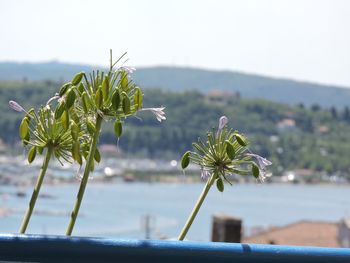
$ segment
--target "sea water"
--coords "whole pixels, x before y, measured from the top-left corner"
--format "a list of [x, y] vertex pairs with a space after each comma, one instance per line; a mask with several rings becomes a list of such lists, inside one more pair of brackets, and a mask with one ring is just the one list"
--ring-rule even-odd
[[[77, 236], [100, 236], [124, 238], [145, 238], [145, 221], [148, 216], [150, 237], [154, 239], [165, 238], [176, 238], [193, 207], [204, 185], [199, 183], [193, 184], [180, 183], [176, 184], [156, 183], [130, 183], [112, 182], [110, 183], [89, 183], [73, 233]], [[193, 224], [187, 236], [189, 240], [204, 241], [209, 241], [211, 233], [211, 221], [213, 213], [223, 213], [242, 218], [246, 235], [254, 227], [282, 226], [300, 220], [316, 220], [336, 222], [345, 217], [350, 217], [350, 186], [321, 185], [253, 184], [238, 184], [231, 186], [227, 185], [223, 194], [218, 192], [215, 187], [211, 189]], [[43, 185], [41, 193], [45, 194], [46, 198], [42, 196], [38, 200], [28, 228], [26, 233], [39, 234], [54, 234], [63, 235], [69, 220], [69, 215], [75, 201], [79, 185], [75, 184], [65, 185]], [[13, 186], [0, 186], [0, 206], [3, 211], [9, 211], [0, 217], [0, 233], [17, 233], [22, 217], [32, 192], [32, 188], [25, 189], [26, 197], [17, 196], [18, 189]]]

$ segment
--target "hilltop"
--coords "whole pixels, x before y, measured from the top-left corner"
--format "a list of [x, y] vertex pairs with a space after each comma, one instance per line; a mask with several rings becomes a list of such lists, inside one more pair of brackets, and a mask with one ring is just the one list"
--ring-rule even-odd
[[[243, 97], [250, 98], [259, 98], [292, 105], [302, 103], [308, 106], [315, 104], [328, 108], [334, 106], [338, 108], [342, 108], [349, 105], [350, 97], [350, 89], [342, 87], [312, 83], [286, 79], [280, 79], [252, 74], [230, 71], [219, 71], [194, 68], [160, 66], [160, 67], [139, 68], [132, 74], [135, 82], [146, 88], [160, 88], [173, 91], [197, 90], [203, 93], [207, 93], [214, 90], [237, 92]], [[57, 62], [39, 63], [19, 63], [7, 62], [5, 63], [0, 63], [0, 80], [26, 80], [35, 81], [39, 80], [62, 81], [71, 79], [75, 73], [82, 70], [89, 73], [94, 67], [88, 65], [70, 64]]]

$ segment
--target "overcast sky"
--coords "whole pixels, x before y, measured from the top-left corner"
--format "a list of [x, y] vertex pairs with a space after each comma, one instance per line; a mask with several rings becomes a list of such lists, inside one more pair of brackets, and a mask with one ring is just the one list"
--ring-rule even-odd
[[71, 0], [50, 1], [31, 0], [33, 1], [0, 0], [0, 61], [10, 61], [33, 62], [55, 60], [64, 62], [108, 65], [108, 51], [111, 47], [116, 55], [127, 51], [132, 65], [139, 66], [168, 65], [202, 67], [200, 68], [236, 70], [266, 75], [350, 86], [350, 1], [331, 0], [327, 1], [298, 0], [288, 1], [278, 0], [236, 1], [146, 0], [103, 1]]

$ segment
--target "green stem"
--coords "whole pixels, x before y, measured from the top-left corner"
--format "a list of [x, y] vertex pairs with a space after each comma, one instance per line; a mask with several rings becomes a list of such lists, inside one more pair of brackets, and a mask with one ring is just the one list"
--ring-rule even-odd
[[66, 235], [70, 236], [72, 233], [75, 223], [76, 219], [78, 215], [81, 204], [84, 194], [85, 190], [88, 180], [91, 166], [94, 161], [94, 156], [98, 141], [100, 133], [102, 121], [102, 117], [98, 115], [97, 115], [95, 127], [96, 129], [95, 133], [93, 137], [90, 149], [83, 176], [76, 199], [76, 201], [72, 212], [71, 215], [70, 221], [66, 231]]
[[39, 194], [42, 183], [51, 157], [52, 153], [53, 150], [51, 146], [49, 146], [47, 152], [40, 170], [38, 178], [34, 189], [27, 209], [24, 216], [19, 232], [20, 234], [24, 234], [26, 230], [33, 211], [37, 198]]
[[179, 241], [182, 241], [185, 237], [193, 222], [202, 204], [208, 193], [216, 178], [217, 178], [216, 173], [213, 173], [209, 179], [208, 180], [193, 209], [178, 238]]

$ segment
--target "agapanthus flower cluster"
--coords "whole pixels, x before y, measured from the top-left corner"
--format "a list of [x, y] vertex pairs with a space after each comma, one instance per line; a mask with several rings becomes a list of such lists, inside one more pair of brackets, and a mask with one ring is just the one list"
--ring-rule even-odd
[[[55, 117], [55, 113], [51, 109], [49, 104], [43, 107], [40, 107], [37, 113], [33, 108], [28, 111], [26, 111], [21, 105], [14, 101], [10, 101], [9, 104], [11, 108], [19, 112], [25, 112], [26, 114], [22, 120], [19, 129], [19, 135], [24, 145], [30, 147], [28, 154], [28, 161], [29, 163], [33, 162], [37, 154], [42, 154], [45, 149], [49, 149], [56, 158], [62, 163], [62, 161], [73, 162], [74, 156], [82, 154], [80, 147], [81, 144], [87, 144], [88, 138], [80, 128], [79, 121], [77, 125], [73, 120], [69, 121], [68, 114], [62, 113], [59, 119]], [[78, 161], [81, 165], [81, 160], [77, 160]]]
[[264, 181], [266, 170], [266, 166], [271, 165], [271, 162], [258, 155], [250, 153], [248, 146], [248, 141], [247, 137], [237, 131], [227, 127], [228, 120], [226, 116], [222, 116], [219, 121], [219, 125], [217, 130], [213, 130], [207, 133], [207, 137], [206, 142], [199, 138], [197, 142], [193, 143], [194, 151], [189, 151], [184, 154], [181, 162], [183, 170], [188, 166], [190, 162], [199, 166], [201, 170], [201, 177], [206, 178], [214, 176], [217, 188], [221, 193], [224, 189], [224, 181], [230, 183], [229, 176], [238, 174], [239, 175], [252, 175], [261, 182]]

